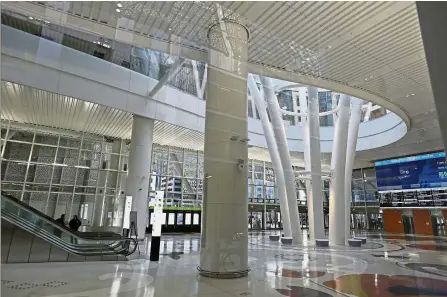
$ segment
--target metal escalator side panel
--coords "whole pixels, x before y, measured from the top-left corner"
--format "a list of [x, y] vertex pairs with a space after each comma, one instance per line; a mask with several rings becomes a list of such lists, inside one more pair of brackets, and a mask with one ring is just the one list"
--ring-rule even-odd
[[[7, 221], [14, 225], [47, 242], [53, 246], [53, 245], [66, 252], [73, 254], [70, 258], [67, 254], [65, 261], [70, 260], [80, 259], [77, 255], [85, 258], [86, 256], [129, 255], [136, 250], [138, 242], [132, 238], [125, 238], [114, 236], [107, 236], [95, 238], [91, 236], [81, 237], [78, 233], [61, 226], [53, 220], [41, 215], [41, 213], [28, 206], [24, 206], [13, 197], [9, 197], [2, 192], [2, 198], [1, 202], [2, 210], [2, 217]], [[29, 250], [28, 260], [32, 259], [33, 262], [36, 257], [40, 259], [45, 256], [35, 256], [30, 247]], [[129, 249], [125, 248], [128, 242], [133, 242], [133, 248]], [[51, 261], [53, 257], [50, 249], [49, 261]], [[37, 250], [41, 246], [39, 241], [36, 248]], [[62, 256], [55, 257], [60, 259]]]

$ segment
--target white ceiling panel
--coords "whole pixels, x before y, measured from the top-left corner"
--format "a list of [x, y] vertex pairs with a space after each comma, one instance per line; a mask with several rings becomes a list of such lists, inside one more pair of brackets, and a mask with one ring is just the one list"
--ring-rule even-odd
[[[224, 17], [241, 23], [249, 28], [251, 35], [249, 46], [249, 63], [306, 75], [315, 73], [322, 78], [334, 83], [359, 89], [394, 103], [404, 110], [411, 120], [410, 133], [398, 142], [386, 148], [358, 153], [359, 159], [370, 160], [438, 149], [440, 141], [439, 129], [434, 126], [437, 116], [434, 110], [434, 103], [418, 20], [415, 2], [407, 1], [366, 1], [348, 2], [326, 1], [247, 2], [227, 1], [223, 2], [205, 1], [184, 2], [180, 1], [167, 2], [133, 1], [123, 1], [121, 11], [116, 13], [117, 2], [105, 1], [98, 6], [97, 2], [59, 2], [42, 1], [33, 4], [56, 10], [71, 7], [68, 13], [93, 22], [104, 22], [111, 27], [115, 27], [118, 19], [130, 25], [125, 28], [135, 34], [152, 36], [163, 41], [172, 42], [172, 36], [178, 36], [186, 46], [204, 50], [208, 47], [207, 32], [209, 25], [217, 21], [217, 6], [222, 4]], [[312, 54], [316, 62], [297, 68], [295, 61], [301, 57], [298, 49], [303, 49]], [[434, 132], [429, 135], [419, 132], [411, 133], [411, 131], [429, 127]], [[24, 110], [31, 112], [29, 107], [23, 106]], [[33, 119], [40, 122], [51, 120]], [[2, 116], [8, 113], [2, 110]]]

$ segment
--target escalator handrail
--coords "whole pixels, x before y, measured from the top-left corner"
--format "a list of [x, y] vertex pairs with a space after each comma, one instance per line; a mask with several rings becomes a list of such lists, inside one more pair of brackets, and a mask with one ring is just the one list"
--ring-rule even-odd
[[[101, 236], [100, 234], [102, 233], [109, 234], [114, 232], [88, 232], [91, 233], [96, 233], [99, 235], [97, 236], [91, 236], [93, 237], [82, 235], [83, 232], [76, 232], [73, 230], [65, 226], [60, 224], [54, 219], [36, 209], [25, 203], [21, 201], [15, 197], [2, 191], [1, 192], [2, 196], [3, 196], [7, 197], [10, 201], [22, 208], [25, 208], [34, 214], [45, 219], [47, 221], [53, 222], [51, 223], [62, 228], [70, 233], [75, 234], [79, 237], [85, 239], [101, 238], [102, 239], [112, 237], [114, 236]], [[116, 238], [123, 238], [121, 235], [117, 234]]]
[[5, 195], [2, 190], [2, 199], [7, 198], [9, 202], [15, 205], [20, 209], [27, 211], [38, 217], [44, 222], [50, 224], [53, 228], [61, 230], [63, 232], [69, 233], [73, 237], [81, 240], [88, 241], [121, 241], [119, 242], [133, 241], [134, 245], [134, 249], [132, 250], [132, 254], [136, 250], [138, 243], [136, 239], [129, 237], [86, 237], [82, 237], [68, 228], [59, 224], [54, 220], [45, 215], [42, 216], [40, 212], [35, 211], [35, 209], [27, 205], [22, 202], [20, 202], [15, 198], [10, 195]]
[[[91, 248], [86, 248], [80, 249], [76, 247], [72, 244], [63, 241], [59, 238], [46, 231], [41, 229], [37, 232], [33, 230], [33, 226], [28, 221], [18, 219], [13, 216], [6, 216], [6, 220], [7, 220], [25, 230], [31, 232], [35, 235], [61, 248], [66, 251], [74, 254], [86, 256], [103, 255], [116, 255], [120, 253], [103, 245], [101, 246], [97, 246], [91, 245]], [[4, 213], [2, 218], [5, 218]]]
[[[124, 240], [130, 240], [134, 241], [134, 246], [132, 250], [128, 250], [122, 243], [113, 246], [105, 244], [75, 244], [65, 241], [61, 238], [42, 228], [36, 231], [35, 229], [35, 225], [17, 215], [2, 209], [2, 217], [12, 223], [26, 230], [27, 230], [35, 235], [61, 247], [66, 250], [75, 254], [87, 256], [91, 255], [95, 255], [99, 254], [104, 255], [120, 254], [126, 256], [130, 255], [135, 251], [137, 247], [135, 243], [135, 239], [131, 238], [124, 238]], [[123, 247], [120, 249], [116, 249], [121, 245]], [[96, 241], [102, 241], [103, 239], [99, 240], [93, 240]], [[75, 250], [77, 246], [78, 250]], [[93, 251], [97, 250], [97, 252]]]

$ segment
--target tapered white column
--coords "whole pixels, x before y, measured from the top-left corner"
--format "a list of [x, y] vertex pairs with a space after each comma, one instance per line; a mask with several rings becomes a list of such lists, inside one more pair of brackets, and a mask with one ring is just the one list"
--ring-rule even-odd
[[132, 206], [131, 210], [137, 212], [137, 225], [138, 239], [144, 239], [148, 217], [148, 191], [150, 180], [150, 169], [153, 138], [154, 124], [154, 120], [133, 115], [133, 119], [131, 140], [129, 156], [128, 175], [126, 187], [126, 196], [132, 196]]
[[308, 131], [305, 135], [309, 138], [307, 142], [309, 149], [305, 150], [309, 155], [308, 157], [309, 165], [306, 164], [306, 170], [310, 170], [311, 174], [310, 186], [307, 190], [308, 194], [307, 196], [309, 228], [310, 239], [312, 240], [324, 238], [324, 219], [322, 195], [321, 166], [320, 137], [319, 106], [318, 89], [314, 87], [308, 87], [308, 113], [307, 124], [305, 127]]
[[329, 209], [329, 239], [332, 244], [339, 245], [344, 245], [346, 240], [345, 227], [345, 174], [346, 156], [348, 129], [349, 122], [350, 100], [349, 96], [342, 94], [339, 101], [339, 109], [337, 122], [334, 131], [334, 135], [331, 164], [331, 179], [330, 186]]
[[283, 232], [285, 237], [292, 237], [291, 229], [289, 209], [287, 200], [284, 174], [281, 163], [276, 142], [274, 137], [274, 133], [268, 117], [265, 102], [255, 82], [252, 74], [248, 74], [248, 84], [254, 99], [255, 104], [259, 114], [263, 129], [269, 151], [270, 156], [275, 173], [276, 180], [278, 188], [281, 214], [283, 226]]
[[[429, 72], [432, 91], [439, 123], [439, 127], [443, 141], [445, 150], [447, 147], [447, 118], [445, 114], [447, 107], [447, 99], [446, 101], [447, 91], [446, 77], [447, 69], [447, 56], [445, 53], [447, 45], [447, 36], [446, 32], [447, 24], [447, 2], [443, 1], [417, 1], [416, 4], [418, 15], [421, 34], [424, 46], [425, 55]], [[421, 90], [414, 94], [420, 98], [429, 97], [430, 91], [426, 85], [425, 90]], [[430, 106], [428, 108], [434, 108]]]
[[351, 112], [349, 125], [348, 132], [347, 144], [346, 157], [345, 180], [345, 196], [346, 200], [345, 205], [345, 230], [347, 238], [349, 238], [351, 233], [350, 231], [351, 203], [351, 197], [352, 195], [351, 190], [352, 174], [353, 166], [355, 158], [356, 151], [356, 147], [358, 136], [358, 132], [362, 114], [362, 108], [363, 100], [357, 98], [351, 97]]
[[[201, 275], [212, 277], [240, 277], [248, 274], [248, 233], [247, 222], [248, 218], [247, 183], [248, 142], [247, 133], [247, 64], [248, 32], [245, 27], [233, 22], [222, 21], [209, 29], [209, 38], [211, 42], [209, 54], [205, 127], [204, 162], [204, 196], [203, 201], [200, 264], [199, 271]], [[212, 43], [222, 39], [222, 43]]]
[[283, 120], [278, 101], [273, 89], [273, 84], [271, 79], [266, 77], [260, 77], [271, 118], [280, 158], [284, 174], [286, 186], [287, 199], [289, 207], [292, 236], [294, 243], [302, 243], [302, 236], [297, 201], [295, 183], [295, 177], [292, 166], [288, 146]]

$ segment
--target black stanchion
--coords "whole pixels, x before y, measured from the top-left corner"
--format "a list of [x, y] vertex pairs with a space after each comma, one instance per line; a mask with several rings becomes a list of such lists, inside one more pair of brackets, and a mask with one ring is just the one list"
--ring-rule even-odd
[[153, 237], [155, 236], [151, 237], [151, 244], [150, 257], [150, 261], [158, 261], [159, 259], [160, 251], [160, 247], [161, 237], [159, 236]]

